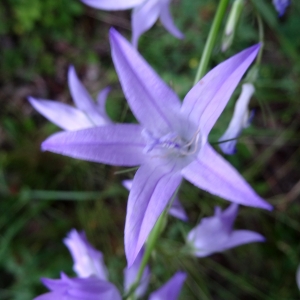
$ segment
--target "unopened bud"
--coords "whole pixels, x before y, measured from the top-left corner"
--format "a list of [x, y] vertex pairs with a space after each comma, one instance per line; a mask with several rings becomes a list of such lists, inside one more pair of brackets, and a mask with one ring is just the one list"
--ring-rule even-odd
[[235, 0], [231, 8], [231, 10], [228, 17], [225, 29], [222, 40], [222, 51], [225, 52], [231, 45], [235, 34], [236, 28], [244, 6], [245, 2], [245, 0]]

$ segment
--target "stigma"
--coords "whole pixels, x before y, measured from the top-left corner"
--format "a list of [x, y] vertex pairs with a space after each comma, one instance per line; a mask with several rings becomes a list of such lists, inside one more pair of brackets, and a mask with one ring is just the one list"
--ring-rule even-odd
[[[194, 154], [198, 151], [199, 147], [200, 134], [200, 130], [198, 130], [189, 138], [182, 137], [178, 133], [174, 132], [170, 132], [166, 134], [159, 137], [155, 136], [151, 131], [145, 129], [141, 132], [146, 141], [146, 146], [143, 151], [146, 153], [156, 152], [154, 153], [160, 156], [168, 155], [174, 155], [179, 157], [183, 157]], [[157, 151], [160, 153], [159, 155]]]

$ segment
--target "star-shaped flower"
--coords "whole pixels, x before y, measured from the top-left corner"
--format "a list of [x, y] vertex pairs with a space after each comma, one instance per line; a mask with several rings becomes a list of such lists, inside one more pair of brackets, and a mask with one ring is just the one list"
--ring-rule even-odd
[[[220, 144], [219, 145], [222, 151], [226, 154], [231, 155], [236, 153], [236, 147], [237, 139], [241, 133], [243, 129], [248, 127], [250, 124], [253, 116], [253, 112], [249, 113], [248, 105], [253, 94], [255, 90], [253, 85], [250, 83], [246, 83], [242, 85], [242, 92], [235, 105], [234, 112], [233, 116], [230, 122], [228, 127], [225, 132], [219, 140]], [[230, 140], [232, 141], [222, 142], [226, 140]]]
[[210, 146], [207, 140], [208, 134], [229, 100], [232, 94], [245, 72], [256, 56], [259, 49], [258, 44], [243, 51], [220, 64], [200, 80], [189, 92], [181, 103], [178, 97], [172, 89], [162, 81], [154, 71], [131, 45], [118, 33], [113, 28], [110, 33], [113, 60], [125, 95], [131, 109], [140, 124], [117, 124], [101, 126], [78, 131], [64, 132], [53, 135], [42, 144], [42, 149], [47, 150], [76, 158], [119, 166], [134, 166], [141, 165], [134, 177], [132, 188], [129, 195], [125, 228], [125, 250], [129, 266], [133, 263], [154, 225], [183, 179], [184, 178], [206, 191], [230, 201], [250, 206], [271, 209], [270, 205], [258, 196], [237, 171]]
[[204, 257], [212, 254], [216, 252], [221, 252], [234, 247], [253, 242], [261, 242], [266, 241], [264, 237], [258, 233], [247, 230], [233, 230], [233, 225], [237, 215], [238, 209], [238, 204], [232, 203], [227, 209], [222, 212], [220, 207], [216, 207], [214, 216], [201, 219], [200, 224], [190, 231], [187, 237], [187, 242], [191, 247], [193, 256]]
[[174, 36], [180, 39], [182, 39], [184, 36], [178, 29], [175, 25], [170, 12], [170, 7], [171, 0], [104, 0], [81, 0], [86, 4], [95, 8], [105, 10], [120, 10], [129, 9], [133, 8], [132, 17], [132, 43], [137, 49], [138, 40], [141, 35], [152, 27], [159, 18], [164, 27]]
[[111, 123], [111, 121], [107, 115], [105, 109], [106, 98], [111, 88], [106, 88], [99, 93], [97, 98], [97, 102], [94, 101], [89, 94], [78, 78], [75, 70], [73, 66], [70, 66], [68, 73], [68, 78], [70, 91], [74, 102], [77, 108], [71, 106], [66, 104], [50, 100], [36, 99], [30, 96], [28, 99], [31, 104], [36, 110], [53, 123], [65, 130], [77, 130]]

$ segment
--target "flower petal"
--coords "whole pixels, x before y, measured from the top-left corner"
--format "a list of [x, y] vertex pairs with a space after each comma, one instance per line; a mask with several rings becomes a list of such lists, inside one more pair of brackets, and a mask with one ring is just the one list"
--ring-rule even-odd
[[186, 273], [182, 272], [177, 272], [172, 278], [159, 289], [149, 295], [149, 300], [174, 300], [178, 299], [181, 290], [185, 280], [187, 276]]
[[[220, 252], [223, 248], [223, 244], [227, 242], [229, 234], [228, 230], [224, 230], [223, 225], [222, 219], [218, 216], [215, 215], [210, 217], [202, 218], [200, 223], [196, 227], [191, 230], [187, 236], [187, 240], [189, 245], [191, 245], [192, 250], [192, 254], [198, 257], [204, 257], [209, 255], [215, 252]], [[229, 229], [232, 230], [232, 228]]]
[[97, 0], [80, 0], [85, 4], [98, 9], [107, 10], [123, 10], [130, 9], [138, 5], [147, 0], [144, 0]]
[[250, 83], [245, 83], [242, 87], [242, 92], [235, 105], [234, 113], [228, 127], [225, 132], [219, 140], [220, 143], [219, 146], [224, 153], [230, 155], [234, 154], [236, 151], [236, 146], [237, 140], [233, 140], [226, 142], [221, 142], [227, 140], [234, 139], [238, 138], [243, 129], [247, 127], [249, 124], [248, 120], [249, 118], [248, 105], [253, 94], [255, 90], [253, 85]]
[[180, 202], [178, 197], [175, 197], [175, 198], [172, 205], [169, 210], [169, 214], [183, 221], [188, 221], [188, 217], [187, 214], [182, 205]]
[[62, 273], [61, 275], [61, 279], [52, 280], [52, 279], [43, 278], [42, 281], [52, 292], [40, 296], [34, 299], [37, 300], [55, 300], [59, 299], [78, 300], [97, 300], [101, 299], [110, 300], [122, 300], [119, 292], [114, 285], [107, 281], [101, 280], [95, 277], [81, 278], [70, 278]]
[[41, 278], [42, 283], [51, 291], [62, 292], [66, 289], [68, 284], [65, 281], [66, 275], [63, 273], [61, 273], [61, 279], [55, 279], [45, 278]]
[[206, 75], [189, 91], [184, 100], [182, 107], [182, 112], [192, 120], [196, 124], [200, 124], [201, 132], [206, 136], [207, 136], [229, 100], [233, 92], [244, 74], [257, 55], [260, 45], [255, 45], [233, 56], [217, 66]]
[[42, 150], [46, 150], [79, 159], [109, 164], [119, 166], [135, 166], [140, 164], [144, 161], [145, 155], [143, 152], [145, 145], [144, 141], [141, 135], [142, 128], [138, 125], [130, 124], [115, 124], [91, 128], [78, 131], [63, 132], [55, 134], [42, 143]]
[[109, 87], [107, 87], [100, 91], [97, 97], [97, 108], [99, 112], [102, 116], [106, 116], [107, 119], [109, 119], [106, 112], [106, 103], [107, 97], [112, 88]]
[[141, 35], [145, 32], [152, 27], [159, 17], [161, 4], [161, 0], [149, 0], [144, 2], [140, 5], [134, 8], [132, 14], [132, 43], [135, 48], [137, 48], [138, 44], [138, 40]]
[[[140, 267], [143, 257], [144, 253], [144, 249], [142, 248], [138, 255], [133, 264], [130, 268], [125, 268], [124, 271], [124, 289], [125, 293], [129, 292], [131, 286], [135, 283]], [[149, 266], [146, 266], [143, 273], [139, 286], [136, 289], [134, 293], [135, 297], [139, 299], [140, 298], [144, 296], [147, 290], [149, 284], [150, 278], [150, 271]]]
[[234, 230], [231, 234], [226, 243], [224, 243], [222, 251], [245, 244], [251, 243], [254, 242], [264, 242], [265, 240], [265, 238], [260, 234], [259, 233], [247, 230]]
[[215, 216], [221, 219], [222, 223], [222, 227], [223, 231], [229, 234], [233, 231], [232, 230], [236, 217], [237, 217], [239, 205], [235, 203], [231, 203], [231, 204], [228, 208], [223, 211], [221, 211], [220, 207], [216, 207], [215, 210]]
[[182, 175], [188, 180], [200, 188], [204, 189], [210, 193], [218, 196], [230, 201], [248, 206], [258, 207], [271, 210], [272, 206], [258, 196], [250, 186], [234, 168], [229, 163], [213, 150], [209, 144], [205, 144], [199, 153], [197, 160], [196, 160], [182, 170]]
[[170, 12], [170, 0], [166, 0], [168, 1], [163, 1], [163, 3], [161, 5], [160, 16], [160, 20], [164, 27], [174, 36], [180, 39], [182, 39], [184, 38], [184, 34], [178, 29], [174, 23], [173, 19]]
[[28, 99], [31, 104], [36, 110], [50, 121], [61, 128], [65, 130], [77, 130], [87, 128], [94, 126], [90, 119], [81, 111], [69, 105], [49, 100], [36, 99], [29, 97]]
[[75, 104], [79, 109], [86, 113], [91, 120], [95, 126], [100, 126], [111, 123], [107, 117], [106, 113], [103, 115], [101, 115], [101, 111], [99, 111], [96, 104], [87, 91], [78, 78], [74, 66], [69, 66], [68, 76], [69, 86], [72, 97]]
[[132, 186], [133, 180], [124, 180], [123, 179], [122, 184], [129, 192], [131, 190]]
[[179, 99], [172, 89], [167, 86], [133, 47], [115, 30], [111, 28], [110, 33], [110, 38], [112, 50], [112, 56], [122, 87], [123, 91], [132, 110], [135, 116], [141, 124], [152, 132], [153, 134], [158, 133], [158, 137], [175, 130], [175, 127], [178, 122], [176, 112], [178, 112], [181, 104]]
[[286, 8], [290, 5], [291, 1], [289, 0], [273, 0], [273, 4], [275, 7], [278, 13], [279, 17], [282, 17], [284, 15]]
[[[188, 217], [183, 207], [180, 202], [178, 197], [176, 196], [169, 210], [169, 214], [183, 221], [188, 221]], [[123, 180], [122, 183], [125, 188], [130, 191], [132, 187], [133, 180]]]
[[74, 229], [69, 232], [67, 237], [63, 240], [65, 244], [69, 250], [72, 256], [74, 262], [73, 269], [76, 273], [78, 277], [86, 277], [95, 276], [100, 279], [104, 280], [108, 280], [108, 274], [103, 258], [103, 254], [97, 250], [88, 242], [85, 232], [79, 233]]
[[176, 189], [180, 183], [182, 177], [173, 164], [161, 164], [150, 161], [152, 162], [141, 166], [136, 173], [133, 182], [132, 188], [129, 195], [126, 218], [125, 231], [125, 250], [129, 268], [133, 263], [140, 250], [147, 238], [154, 225], [168, 203]]

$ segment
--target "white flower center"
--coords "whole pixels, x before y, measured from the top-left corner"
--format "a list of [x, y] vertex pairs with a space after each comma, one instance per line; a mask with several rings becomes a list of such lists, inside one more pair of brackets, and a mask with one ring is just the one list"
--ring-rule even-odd
[[151, 132], [144, 128], [142, 134], [146, 140], [147, 145], [144, 149], [145, 153], [149, 153], [157, 149], [162, 155], [158, 154], [158, 156], [172, 155], [176, 155], [178, 157], [183, 157], [191, 155], [196, 153], [199, 149], [200, 134], [200, 130], [198, 130], [189, 138], [184, 138], [175, 132], [170, 132], [160, 137], [154, 136], [152, 132]]

